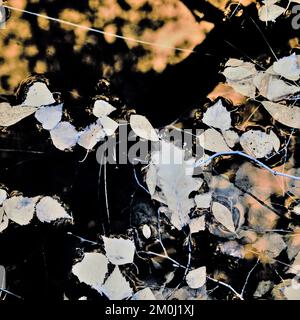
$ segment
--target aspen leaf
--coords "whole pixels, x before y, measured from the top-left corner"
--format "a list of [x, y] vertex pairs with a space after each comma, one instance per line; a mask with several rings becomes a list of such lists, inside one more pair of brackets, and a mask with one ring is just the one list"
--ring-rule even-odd
[[212, 192], [207, 192], [209, 193], [206, 193], [198, 195], [195, 196], [195, 201], [198, 208], [209, 208], [212, 200]]
[[79, 137], [78, 144], [88, 150], [89, 150], [93, 149], [96, 144], [107, 135], [103, 129], [102, 125], [96, 123], [89, 126], [79, 133]]
[[208, 108], [209, 109], [205, 112], [202, 120], [206, 125], [223, 130], [228, 130], [231, 126], [231, 115], [223, 105], [221, 100], [220, 100], [212, 106]]
[[7, 198], [7, 193], [4, 189], [0, 189], [0, 205], [4, 204], [3, 203]]
[[35, 114], [36, 119], [41, 123], [43, 128], [46, 130], [51, 130], [55, 128], [61, 120], [62, 116], [62, 112], [63, 104], [59, 104], [61, 105], [46, 107], [42, 107], [37, 110]]
[[22, 104], [24, 106], [38, 107], [50, 105], [56, 102], [52, 94], [45, 83], [41, 82], [35, 82], [29, 88], [24, 101]]
[[119, 125], [117, 122], [106, 116], [103, 116], [98, 119], [97, 124], [101, 124], [106, 135], [109, 136], [113, 135], [117, 129]]
[[231, 151], [231, 150], [227, 145], [223, 137], [217, 130], [213, 129], [206, 129], [202, 134], [198, 136], [198, 139], [200, 146], [209, 151], [216, 152], [218, 152]]
[[218, 202], [214, 202], [212, 205], [212, 213], [216, 220], [230, 231], [233, 233], [235, 233], [235, 228], [234, 223], [232, 218], [232, 214], [230, 210], [225, 206], [222, 204]]
[[296, 54], [292, 54], [292, 55], [285, 57], [282, 58], [275, 62], [274, 61], [273, 68], [274, 72], [281, 76], [282, 76], [287, 79], [292, 81], [296, 81], [299, 80], [300, 76], [300, 68]]
[[101, 291], [111, 300], [122, 300], [131, 297], [133, 293], [133, 291], [125, 277], [122, 274], [118, 266], [116, 266], [114, 270], [110, 275], [103, 285], [102, 284]]
[[259, 10], [259, 19], [264, 22], [266, 22], [270, 21], [275, 22], [276, 19], [285, 12], [285, 8], [282, 7], [275, 4], [276, 3], [279, 1], [273, 1], [265, 0], [264, 2], [265, 4]]
[[191, 234], [196, 233], [200, 231], [204, 231], [206, 226], [205, 223], [205, 215], [202, 215], [202, 216], [191, 219], [189, 225]]
[[53, 197], [46, 196], [48, 197], [44, 197], [37, 203], [36, 208], [36, 213], [37, 217], [41, 222], [45, 222], [49, 223], [58, 219], [72, 219], [72, 217], [68, 214], [67, 213], [63, 207], [57, 200], [52, 198]]
[[186, 281], [189, 287], [193, 289], [197, 289], [203, 286], [206, 282], [206, 267], [202, 267], [189, 271], [186, 277]]
[[18, 106], [13, 106], [15, 107], [10, 106], [10, 104], [3, 102], [5, 103], [0, 103], [0, 126], [6, 127], [11, 126], [17, 123], [27, 117], [33, 114], [37, 109], [36, 107]]
[[155, 141], [159, 141], [159, 139], [155, 130], [152, 126], [148, 119], [146, 117], [139, 115], [131, 115], [130, 120], [130, 125], [135, 134], [141, 138], [152, 141], [157, 142]]
[[96, 100], [94, 104], [93, 110], [93, 114], [97, 117], [99, 118], [103, 116], [107, 116], [111, 113], [117, 109], [107, 102], [103, 100]]
[[35, 206], [40, 197], [29, 198], [21, 196], [15, 196], [4, 201], [3, 206], [5, 212], [8, 218], [16, 223], [20, 225], [25, 225], [29, 224], [32, 219], [34, 215], [35, 210]]
[[108, 259], [103, 254], [99, 253], [91, 252], [93, 253], [85, 253], [83, 260], [75, 264], [72, 269], [72, 273], [78, 277], [79, 281], [84, 283], [90, 286], [96, 290], [101, 293], [102, 292], [101, 287], [105, 279], [105, 277], [108, 271]]
[[79, 136], [79, 134], [73, 125], [68, 122], [60, 122], [55, 128], [50, 131], [51, 138], [54, 145], [58, 149], [63, 151], [67, 149], [70, 149], [75, 146], [78, 140]]
[[152, 231], [151, 233], [151, 228], [146, 224], [144, 224], [142, 230], [143, 236], [147, 239], [148, 239], [151, 237]]
[[116, 238], [108, 238], [104, 236], [102, 236], [102, 238], [104, 242], [104, 247], [106, 254], [106, 255], [110, 262], [116, 265], [122, 265], [130, 263], [133, 263], [135, 251], [135, 247], [134, 242], [128, 239]]
[[287, 106], [282, 104], [270, 102], [271, 101], [263, 101], [262, 103], [264, 107], [270, 114], [275, 120], [289, 127], [300, 129], [300, 108], [295, 106]]

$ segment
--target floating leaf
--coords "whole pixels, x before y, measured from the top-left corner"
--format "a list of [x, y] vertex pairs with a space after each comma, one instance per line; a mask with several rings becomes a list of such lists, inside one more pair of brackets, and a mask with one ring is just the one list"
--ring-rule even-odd
[[107, 102], [103, 100], [96, 100], [94, 104], [93, 110], [93, 114], [97, 117], [99, 118], [103, 116], [107, 116], [111, 113], [117, 109]]
[[110, 262], [116, 265], [122, 265], [130, 263], [133, 263], [135, 251], [135, 247], [134, 242], [128, 239], [116, 238], [108, 238], [104, 236], [102, 236], [102, 238], [104, 242], [104, 247], [106, 254], [106, 255]]
[[216, 152], [220, 152], [231, 151], [231, 150], [227, 145], [223, 137], [217, 130], [213, 129], [206, 129], [202, 134], [198, 136], [198, 139], [200, 146], [209, 151]]
[[108, 271], [108, 260], [103, 254], [99, 253], [91, 252], [93, 253], [85, 253], [84, 257], [82, 261], [75, 264], [72, 269], [73, 274], [78, 277], [79, 281], [84, 283], [90, 286], [96, 290], [101, 293], [102, 291], [101, 287], [105, 279], [105, 277]]
[[278, 137], [273, 133], [273, 131], [269, 134], [259, 130], [250, 130], [242, 134], [240, 138], [240, 143], [245, 152], [255, 158], [262, 158], [267, 156], [271, 154], [274, 150], [278, 152], [280, 145], [280, 141]]
[[151, 124], [146, 117], [139, 115], [131, 115], [130, 120], [130, 125], [135, 134], [140, 137], [147, 140], [154, 141], [159, 141], [159, 139], [155, 130], [152, 126]]
[[300, 129], [300, 109], [299, 107], [287, 106], [282, 104], [266, 101], [262, 102], [262, 103], [264, 107], [270, 114], [275, 120], [289, 127]]
[[45, 83], [41, 82], [34, 82], [29, 88], [24, 101], [22, 104], [23, 106], [38, 107], [50, 105], [56, 102], [52, 94]]
[[75, 146], [78, 140], [79, 136], [79, 134], [73, 125], [68, 122], [60, 122], [55, 128], [50, 131], [50, 133], [52, 141], [56, 148], [63, 151], [67, 149], [70, 149]]
[[8, 218], [16, 223], [20, 225], [25, 225], [29, 224], [32, 219], [34, 215], [35, 210], [35, 206], [37, 202], [40, 198], [39, 196], [33, 198], [29, 198], [21, 196], [15, 196], [4, 201], [3, 206], [5, 212]]
[[10, 104], [3, 102], [5, 103], [0, 103], [0, 126], [6, 127], [11, 126], [17, 123], [23, 119], [33, 114], [38, 109], [34, 107], [21, 106], [17, 106], [11, 107]]
[[150, 164], [146, 174], [146, 182], [150, 195], [152, 196], [154, 195], [157, 183], [157, 176], [156, 169], [154, 165]]
[[214, 202], [212, 205], [212, 212], [216, 220], [220, 223], [230, 231], [234, 233], [235, 233], [235, 226], [232, 218], [232, 214], [230, 210], [225, 206], [222, 204], [218, 202]]
[[58, 219], [72, 219], [72, 217], [68, 214], [67, 213], [63, 207], [57, 200], [52, 198], [53, 197], [46, 196], [48, 197], [43, 197], [38, 203], [36, 206], [36, 214], [38, 218], [41, 222], [45, 222], [49, 223], [54, 221]]
[[101, 288], [102, 292], [111, 300], [122, 300], [126, 298], [131, 297], [133, 293], [133, 291], [128, 282], [122, 274], [118, 266], [116, 266], [114, 270], [110, 275]]
[[195, 218], [191, 219], [189, 225], [191, 234], [196, 233], [200, 231], [204, 231], [206, 226], [205, 221], [205, 215], [202, 215], [202, 216]]
[[258, 251], [259, 255], [262, 259], [272, 259], [277, 257], [287, 246], [282, 238], [282, 236], [278, 234], [274, 233], [270, 234], [266, 234], [264, 235], [255, 242], [252, 246]]
[[202, 267], [189, 271], [186, 277], [186, 281], [189, 287], [193, 289], [197, 289], [203, 286], [206, 282], [206, 267]]
[[204, 113], [202, 121], [207, 125], [216, 128], [223, 130], [228, 130], [231, 126], [231, 115], [223, 105], [221, 100], [217, 100], [219, 101], [213, 105], [214, 106], [209, 107], [207, 111]]
[[63, 104], [58, 105], [50, 107], [42, 107], [37, 110], [35, 114], [36, 119], [40, 122], [45, 130], [51, 130], [55, 128], [61, 120], [62, 116], [62, 112]]
[[80, 135], [78, 142], [78, 144], [88, 150], [89, 150], [93, 149], [96, 144], [103, 139], [106, 135], [105, 131], [103, 129], [102, 125], [97, 123], [89, 126], [79, 133]]
[[4, 204], [3, 203], [7, 198], [7, 193], [4, 189], [0, 189], [0, 205]]
[[209, 208], [212, 200], [212, 193], [210, 192], [207, 193], [198, 195], [195, 196], [195, 201], [198, 208]]
[[285, 57], [284, 57], [275, 62], [274, 61], [273, 68], [274, 72], [283, 77], [287, 79], [292, 81], [296, 81], [299, 80], [300, 76], [300, 68], [297, 56], [295, 53], [289, 56]]
[[103, 116], [98, 119], [97, 124], [101, 124], [106, 135], [109, 136], [113, 135], [117, 129], [119, 125], [117, 122], [106, 116]]
[[276, 19], [285, 12], [285, 8], [282, 7], [275, 4], [275, 3], [279, 2], [275, 0], [264, 0], [265, 5], [262, 6], [259, 10], [259, 18], [261, 21], [266, 22], [270, 21], [275, 22]]
[[229, 130], [222, 132], [223, 136], [223, 137], [227, 145], [231, 148], [233, 148], [239, 141], [239, 136], [235, 131], [231, 130]]
[[147, 239], [148, 239], [151, 237], [152, 231], [151, 233], [151, 228], [146, 224], [144, 224], [142, 230], [143, 236]]
[[156, 299], [153, 293], [150, 288], [144, 288], [136, 293], [132, 296], [131, 300], [156, 300]]

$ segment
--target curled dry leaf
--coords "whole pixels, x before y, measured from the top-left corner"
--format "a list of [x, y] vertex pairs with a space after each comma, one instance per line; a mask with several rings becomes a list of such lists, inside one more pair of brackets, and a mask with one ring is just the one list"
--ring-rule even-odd
[[159, 141], [158, 135], [147, 118], [143, 116], [139, 115], [131, 115], [130, 120], [130, 125], [135, 134], [139, 137], [147, 140], [154, 141], [154, 142]]
[[280, 147], [280, 141], [279, 139], [272, 130], [269, 134], [259, 130], [249, 130], [243, 134], [240, 138], [240, 143], [244, 151], [248, 154], [255, 158], [261, 158], [265, 157], [269, 155], [274, 151], [278, 151]]
[[225, 206], [222, 204], [218, 202], [213, 202], [212, 207], [212, 213], [216, 220], [223, 225], [227, 229], [233, 233], [235, 233], [235, 226], [233, 220], [231, 211]]
[[37, 217], [41, 222], [45, 222], [49, 223], [59, 219], [72, 219], [72, 217], [70, 216], [59, 202], [51, 197], [47, 196], [48, 197], [44, 197], [37, 203], [36, 208], [36, 213]]
[[52, 94], [45, 83], [41, 82], [34, 82], [29, 88], [25, 99], [22, 103], [23, 106], [39, 107], [44, 106], [50, 105], [56, 102]]
[[208, 129], [198, 136], [198, 141], [200, 145], [200, 146], [209, 151], [216, 152], [220, 152], [231, 151], [231, 150], [227, 145], [221, 133], [214, 129]]
[[55, 128], [50, 131], [50, 133], [52, 141], [56, 148], [63, 151], [67, 149], [70, 149], [75, 146], [78, 140], [79, 136], [79, 134], [74, 126], [68, 122], [63, 121], [65, 122], [60, 122]]
[[9, 104], [5, 102], [1, 103], [0, 104], [0, 126], [6, 127], [11, 126], [17, 123], [27, 117], [33, 114], [38, 109], [35, 107], [19, 106], [15, 106], [13, 107]]
[[61, 120], [63, 111], [63, 104], [61, 104], [56, 106], [50, 107], [42, 107], [37, 110], [35, 114], [36, 119], [41, 123], [43, 128], [46, 130], [51, 130], [55, 128]]
[[197, 289], [203, 286], [206, 282], [206, 267], [202, 267], [189, 271], [186, 277], [186, 281], [189, 287], [193, 289]]
[[217, 100], [219, 101], [213, 105], [214, 106], [209, 107], [207, 111], [204, 113], [202, 121], [207, 125], [216, 128], [220, 129], [223, 131], [228, 130], [231, 126], [231, 115], [229, 111], [224, 107], [221, 100]]
[[136, 293], [132, 296], [131, 300], [156, 300], [156, 299], [153, 293], [150, 288], [144, 288]]
[[104, 281], [106, 275], [108, 271], [108, 265], [109, 261], [103, 254], [99, 253], [91, 252], [93, 253], [85, 253], [84, 257], [82, 261], [75, 264], [72, 269], [73, 274], [78, 277], [79, 281], [84, 283], [90, 286], [96, 290], [101, 293], [102, 292], [101, 287]]
[[289, 127], [300, 129], [300, 109], [299, 107], [287, 106], [282, 104], [270, 102], [271, 101], [264, 101], [262, 103], [264, 107], [270, 114], [275, 120]]
[[32, 219], [34, 215], [35, 210], [35, 206], [37, 202], [40, 198], [39, 196], [33, 198], [29, 198], [21, 196], [16, 196], [6, 200], [3, 202], [3, 206], [5, 213], [9, 219], [16, 223], [20, 225], [25, 225], [29, 224]]
[[102, 284], [101, 291], [111, 300], [122, 300], [131, 297], [133, 293], [133, 291], [125, 277], [122, 274], [118, 266], [116, 266], [114, 270], [110, 275], [103, 285]]
[[135, 251], [135, 247], [134, 242], [128, 239], [116, 238], [108, 238], [104, 236], [102, 236], [102, 238], [104, 242], [104, 247], [106, 254], [106, 255], [110, 262], [116, 265], [122, 265], [130, 263], [133, 263]]
[[93, 114], [97, 117], [99, 118], [103, 116], [107, 116], [111, 113], [117, 109], [107, 102], [103, 100], [96, 100], [94, 104], [93, 110]]

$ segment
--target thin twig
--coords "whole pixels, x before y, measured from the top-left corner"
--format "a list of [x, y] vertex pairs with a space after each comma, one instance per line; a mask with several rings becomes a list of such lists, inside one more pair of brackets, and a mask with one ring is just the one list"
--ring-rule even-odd
[[241, 292], [241, 296], [243, 297], [245, 289], [248, 283], [250, 277], [252, 273], [260, 261], [260, 259], [258, 258], [254, 266], [252, 267], [247, 276], [243, 287]]
[[214, 282], [226, 287], [232, 291], [240, 300], [244, 300], [244, 299], [233, 287], [228, 284], [221, 281], [215, 279], [208, 276], [207, 275], [207, 279], [208, 279]]
[[24, 300], [21, 296], [15, 294], [5, 289], [0, 288], [0, 291], [12, 296], [13, 296], [19, 299]]

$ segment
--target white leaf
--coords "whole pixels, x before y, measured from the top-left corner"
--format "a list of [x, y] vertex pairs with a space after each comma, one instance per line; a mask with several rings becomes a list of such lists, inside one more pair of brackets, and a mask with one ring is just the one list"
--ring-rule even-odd
[[23, 119], [33, 114], [38, 109], [34, 107], [29, 107], [17, 106], [11, 107], [10, 104], [3, 102], [5, 103], [0, 103], [0, 126], [2, 126], [6, 127], [11, 126], [17, 123]]
[[36, 202], [38, 201], [40, 197], [28, 198], [21, 196], [15, 196], [4, 201], [3, 206], [5, 212], [9, 219], [20, 225], [25, 225], [29, 224], [32, 219], [34, 215]]
[[235, 131], [231, 130], [227, 130], [227, 131], [222, 132], [224, 138], [227, 144], [230, 148], [233, 148], [239, 141], [239, 136]]
[[107, 116], [111, 113], [117, 109], [107, 102], [103, 100], [98, 100], [96, 101], [95, 101], [93, 109], [93, 114], [97, 117], [99, 118], [103, 116]]
[[106, 136], [106, 134], [101, 124], [96, 123], [89, 126], [79, 133], [80, 135], [78, 142], [78, 144], [88, 150], [90, 150], [102, 139]]
[[293, 263], [290, 267], [288, 271], [288, 273], [297, 274], [299, 274], [300, 270], [300, 251], [296, 256]]
[[268, 134], [262, 131], [258, 130], [250, 130], [242, 134], [240, 138], [240, 143], [244, 151], [248, 154], [255, 158], [262, 158], [267, 156], [271, 154], [275, 150], [277, 152], [280, 146], [280, 141], [278, 137], [272, 132], [274, 134]]
[[116, 266], [114, 270], [110, 275], [104, 284], [101, 288], [102, 292], [111, 300], [122, 300], [131, 296], [132, 296], [133, 292], [133, 291], [128, 282], [122, 274], [118, 266]]
[[6, 201], [7, 198], [7, 193], [4, 189], [0, 189], [0, 205], [2, 205], [5, 199]]
[[209, 151], [216, 152], [218, 152], [231, 151], [231, 150], [227, 145], [223, 137], [217, 130], [213, 129], [208, 129], [200, 135], [198, 137], [199, 144], [205, 149]]
[[154, 141], [158, 141], [159, 139], [155, 130], [152, 126], [151, 124], [146, 117], [139, 115], [131, 115], [130, 120], [130, 125], [135, 134], [140, 137], [147, 140]]
[[264, 107], [270, 114], [275, 120], [289, 127], [300, 129], [300, 109], [299, 107], [287, 106], [282, 104], [266, 101], [262, 102], [262, 103]]
[[204, 180], [193, 178], [192, 176], [195, 159], [193, 158], [188, 161], [184, 161], [184, 150], [174, 146], [174, 144], [163, 141], [161, 141], [161, 147], [160, 151], [153, 152], [151, 156], [152, 165], [156, 166], [157, 174], [157, 186], [161, 189], [160, 193], [155, 193], [152, 197], [153, 199], [162, 198], [164, 199], [164, 203], [168, 206], [168, 211], [171, 214], [170, 219], [172, 224], [179, 230], [184, 226], [189, 223], [189, 212], [195, 205], [194, 200], [189, 198], [190, 192], [198, 190], [201, 186]]
[[98, 119], [97, 124], [101, 124], [103, 128], [103, 129], [107, 136], [110, 136], [114, 134], [117, 129], [119, 125], [117, 122], [106, 116], [103, 116]]
[[191, 234], [196, 233], [200, 231], [204, 231], [206, 226], [205, 223], [205, 215], [202, 215], [202, 216], [195, 218], [191, 219], [189, 225]]
[[300, 68], [296, 54], [292, 54], [292, 55], [285, 57], [282, 58], [275, 62], [274, 61], [273, 68], [274, 72], [281, 76], [285, 77], [287, 79], [292, 81], [296, 81], [299, 80], [300, 76]]
[[122, 265], [130, 263], [133, 263], [135, 251], [135, 247], [134, 242], [128, 239], [116, 238], [108, 238], [104, 236], [102, 236], [102, 238], [104, 242], [104, 247], [106, 254], [106, 255], [110, 262], [116, 265]]
[[73, 125], [68, 122], [60, 122], [55, 128], [50, 131], [50, 133], [52, 141], [56, 148], [63, 151], [67, 149], [70, 149], [75, 146], [78, 140], [79, 136], [79, 134]]
[[300, 300], [300, 289], [297, 283], [297, 287], [289, 286], [285, 287], [284, 290], [284, 295], [287, 299], [288, 300]]
[[35, 114], [36, 119], [40, 122], [45, 130], [51, 130], [55, 128], [61, 120], [62, 116], [62, 112], [63, 104], [61, 104], [56, 106], [50, 107], [42, 107], [37, 110]]
[[38, 218], [41, 222], [45, 222], [49, 223], [58, 219], [72, 219], [72, 218], [65, 210], [62, 206], [57, 200], [47, 196], [48, 197], [43, 197], [38, 203], [36, 206], [36, 214]]
[[275, 22], [276, 19], [285, 12], [285, 8], [279, 6], [274, 4], [268, 5], [270, 4], [262, 6], [259, 10], [259, 19], [264, 22], [266, 22], [270, 21]]
[[156, 169], [154, 165], [150, 164], [147, 171], [146, 176], [146, 182], [150, 195], [152, 196], [154, 195], [157, 183], [157, 176]]
[[232, 214], [230, 210], [225, 206], [222, 204], [218, 202], [214, 202], [212, 205], [212, 212], [216, 220], [224, 226], [230, 231], [234, 233], [235, 233], [235, 228], [234, 223], [232, 218]]
[[52, 104], [56, 102], [52, 94], [45, 83], [41, 82], [36, 82], [32, 84], [27, 93], [24, 102], [21, 104], [24, 106], [39, 107], [48, 105]]
[[101, 287], [104, 281], [106, 275], [108, 271], [108, 259], [104, 255], [100, 253], [96, 253], [92, 252], [93, 253], [85, 253], [83, 260], [74, 265], [72, 269], [73, 274], [78, 277], [79, 281], [84, 283], [90, 286], [96, 290], [101, 293], [102, 291]]
[[195, 201], [198, 208], [209, 208], [212, 198], [212, 192], [207, 192], [209, 193], [206, 193], [198, 195], [195, 196]]
[[260, 72], [254, 77], [253, 82], [259, 91], [260, 94], [265, 97], [269, 100], [273, 101], [277, 101], [287, 97], [287, 96], [292, 95], [300, 91], [300, 87], [293, 85], [291, 85], [282, 80], [278, 79], [277, 77], [270, 74], [264, 72]]
[[9, 220], [7, 216], [4, 211], [3, 207], [1, 207], [0, 210], [0, 233], [5, 230], [8, 226], [9, 222]]
[[186, 281], [189, 287], [193, 289], [197, 289], [203, 286], [206, 282], [206, 267], [202, 267], [189, 271], [186, 277]]
[[148, 239], [151, 237], [152, 231], [151, 233], [151, 228], [146, 224], [144, 224], [142, 230], [142, 232], [145, 238]]
[[270, 233], [264, 235], [260, 238], [253, 244], [252, 243], [253, 248], [257, 249], [258, 252], [262, 252], [262, 253], [272, 259], [276, 258], [281, 252], [283, 250], [287, 247], [281, 235], [274, 233]]
[[153, 293], [150, 288], [144, 288], [136, 293], [132, 296], [131, 300], [156, 300], [156, 299]]
[[230, 128], [231, 126], [231, 115], [223, 105], [221, 100], [220, 99], [217, 103], [210, 107], [208, 109], [204, 114], [202, 121], [207, 125], [212, 127], [221, 129], [222, 130], [226, 130]]

